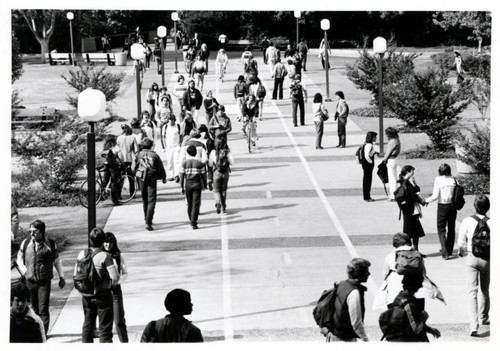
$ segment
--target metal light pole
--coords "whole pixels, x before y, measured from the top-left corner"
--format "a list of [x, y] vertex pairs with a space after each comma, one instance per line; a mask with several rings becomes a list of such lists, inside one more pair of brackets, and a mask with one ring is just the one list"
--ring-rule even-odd
[[294, 11], [294, 16], [296, 19], [296, 45], [298, 45], [299, 41], [299, 20], [301, 17], [301, 11], [296, 11], [298, 10]]
[[162, 87], [166, 86], [165, 85], [165, 78], [164, 61], [165, 63], [164, 57], [164, 53], [163, 38], [165, 38], [167, 34], [167, 30], [165, 26], [159, 26], [157, 30], [157, 34], [160, 38], [161, 56], [161, 67], [162, 83]]
[[383, 66], [383, 57], [387, 49], [387, 44], [386, 40], [382, 37], [378, 37], [373, 40], [373, 46], [375, 55], [378, 55], [378, 89], [379, 93], [378, 97], [379, 113], [379, 124], [380, 146], [380, 155], [384, 155], [384, 142], [383, 113], [383, 74], [382, 70]]
[[321, 25], [321, 29], [324, 30], [324, 61], [326, 81], [326, 97], [325, 101], [329, 102], [332, 101], [330, 97], [329, 84], [329, 65], [328, 50], [329, 44], [328, 46], [327, 32], [330, 28], [330, 22], [328, 19], [324, 19], [320, 21]]
[[175, 68], [174, 73], [179, 73], [178, 70], [177, 51], [177, 45], [176, 41], [177, 33], [176, 24], [179, 19], [178, 13], [176, 12], [172, 12], [171, 17], [174, 23], [174, 33], [175, 31], [174, 37], [174, 41], [175, 59]]
[[141, 91], [140, 70], [140, 66], [139, 61], [142, 60], [145, 55], [144, 48], [141, 44], [136, 43], [131, 46], [131, 55], [134, 60], [136, 60], [136, 67], [135, 71], [136, 77], [137, 102], [137, 117], [140, 118], [141, 114]]
[[89, 123], [89, 131], [87, 134], [87, 173], [88, 195], [88, 245], [90, 248], [90, 233], [96, 226], [96, 188], [95, 165], [95, 123], [100, 120], [106, 117], [106, 103], [104, 93], [96, 89], [88, 88], [79, 94], [78, 99], [78, 114], [83, 121]]
[[69, 20], [70, 28], [70, 32], [71, 50], [72, 63], [75, 67], [76, 64], [74, 54], [73, 38], [72, 29], [72, 20], [74, 19], [74, 15], [72, 12], [68, 12], [67, 15], [67, 19]]

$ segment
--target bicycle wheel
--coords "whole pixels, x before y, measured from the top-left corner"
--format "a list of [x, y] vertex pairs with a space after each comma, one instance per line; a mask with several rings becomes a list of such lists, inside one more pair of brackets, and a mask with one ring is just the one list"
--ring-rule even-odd
[[122, 176], [120, 180], [121, 189], [119, 199], [118, 201], [121, 203], [127, 203], [133, 199], [134, 198], [137, 191], [137, 184], [134, 177], [131, 176], [127, 174], [122, 175]]
[[[79, 191], [79, 198], [81, 205], [85, 207], [86, 208], [88, 208], [88, 194], [89, 196], [88, 187], [88, 181], [84, 181], [81, 185]], [[101, 181], [96, 181], [95, 186], [95, 201], [96, 205], [101, 201], [102, 197], [102, 186], [100, 182]]]

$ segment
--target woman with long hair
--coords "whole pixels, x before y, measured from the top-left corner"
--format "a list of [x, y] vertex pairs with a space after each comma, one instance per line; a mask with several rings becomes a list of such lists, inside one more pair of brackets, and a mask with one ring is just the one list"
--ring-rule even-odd
[[149, 111], [150, 115], [154, 116], [156, 114], [156, 110], [157, 100], [158, 100], [160, 91], [157, 83], [153, 83], [151, 87], [148, 91], [146, 96], [146, 100], [149, 105]]
[[335, 120], [338, 120], [338, 131], [337, 129], [339, 139], [339, 143], [337, 147], [346, 148], [346, 128], [347, 118], [349, 114], [349, 110], [343, 91], [338, 91], [334, 94], [338, 101], [335, 116]]
[[366, 136], [365, 143], [363, 147], [364, 159], [362, 164], [363, 172], [363, 200], [367, 202], [372, 202], [375, 200], [371, 198], [371, 192], [372, 178], [374, 166], [374, 157], [379, 154], [374, 148], [373, 144], [376, 140], [377, 136], [377, 132], [369, 131]]
[[210, 152], [208, 164], [209, 166], [209, 183], [210, 185], [210, 176], [212, 176], [213, 182], [213, 191], [216, 210], [218, 214], [221, 212], [226, 213], [226, 207], [227, 189], [230, 173], [230, 166], [235, 163], [230, 150], [224, 138], [217, 138], [215, 142], [215, 149]]
[[196, 87], [200, 92], [203, 90], [204, 82], [204, 77], [206, 73], [205, 63], [202, 58], [200, 54], [198, 54], [194, 62], [192, 67], [191, 74], [194, 78], [196, 83]]
[[178, 116], [177, 123], [180, 124], [182, 123], [184, 119], [185, 113], [183, 109], [183, 97], [188, 88], [188, 85], [183, 75], [179, 75], [177, 79], [177, 82], [173, 89], [173, 93], [174, 95], [177, 99], [177, 103], [179, 110], [177, 116]]
[[324, 122], [328, 116], [328, 112], [323, 103], [323, 98], [321, 93], [315, 93], [312, 104], [313, 120], [315, 124], [316, 130], [316, 149], [322, 150], [324, 148], [321, 146], [324, 128]]
[[123, 296], [121, 286], [128, 276], [126, 265], [122, 254], [118, 247], [116, 238], [114, 234], [110, 232], [105, 232], [105, 241], [103, 246], [104, 250], [110, 254], [114, 261], [119, 273], [119, 279], [117, 284], [111, 287], [111, 289], [113, 300], [113, 313], [116, 332], [117, 332], [120, 342], [125, 343], [129, 343], [123, 303]]
[[382, 162], [387, 163], [388, 172], [389, 188], [389, 196], [388, 201], [395, 201], [394, 197], [394, 193], [396, 189], [397, 185], [398, 174], [400, 173], [400, 168], [397, 162], [397, 158], [401, 150], [401, 143], [399, 137], [398, 131], [393, 127], [389, 127], [385, 129], [385, 133], [388, 140], [387, 150], [386, 151]]

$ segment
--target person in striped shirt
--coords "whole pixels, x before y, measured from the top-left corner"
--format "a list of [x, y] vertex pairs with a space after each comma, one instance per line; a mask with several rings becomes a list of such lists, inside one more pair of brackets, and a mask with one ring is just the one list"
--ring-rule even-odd
[[194, 145], [189, 145], [186, 150], [188, 154], [186, 160], [181, 165], [179, 173], [182, 194], [186, 194], [186, 199], [188, 204], [187, 209], [189, 219], [193, 229], [198, 229], [197, 223], [201, 204], [201, 191], [207, 188], [207, 178], [204, 163], [196, 158], [197, 150]]

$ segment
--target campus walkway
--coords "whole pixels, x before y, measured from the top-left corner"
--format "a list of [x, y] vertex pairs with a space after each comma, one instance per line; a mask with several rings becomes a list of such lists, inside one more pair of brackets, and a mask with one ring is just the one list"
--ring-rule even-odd
[[[322, 291], [331, 287], [334, 281], [346, 278], [345, 266], [351, 258], [359, 256], [371, 261], [371, 277], [367, 284], [365, 321], [370, 339], [377, 342], [381, 336], [378, 326], [379, 311], [371, 308], [376, 287], [382, 283], [382, 267], [384, 258], [392, 249], [392, 235], [402, 229], [397, 204], [387, 202], [382, 185], [374, 174], [372, 195], [377, 201], [369, 203], [362, 201], [362, 169], [354, 160], [354, 153], [366, 136], [351, 119], [347, 125], [347, 149], [337, 149], [336, 125], [332, 118], [325, 125], [324, 150], [314, 150], [315, 135], [310, 106], [314, 93], [320, 92], [325, 96], [324, 74], [316, 56], [311, 55], [303, 79], [310, 97], [306, 107], [306, 126], [294, 128], [291, 121], [291, 104], [288, 99], [271, 101], [272, 79], [260, 56], [258, 61], [262, 78], [267, 88], [263, 119], [258, 125], [259, 138], [256, 151], [249, 154], [241, 130], [241, 123], [236, 122], [233, 86], [242, 69], [242, 63], [231, 60], [225, 82], [221, 84], [214, 75], [215, 52], [212, 53], [203, 95], [210, 89], [232, 119], [233, 130], [229, 137], [229, 144], [236, 160], [229, 184], [227, 214], [216, 215], [212, 193], [204, 191], [198, 230], [192, 230], [187, 219], [185, 201], [176, 182], [159, 183], [159, 194], [153, 226], [155, 230], [150, 232], [144, 228], [140, 197], [126, 205], [114, 208], [104, 230], [114, 232], [130, 269], [128, 281], [122, 285], [127, 325], [131, 342], [138, 342], [146, 324], [165, 315], [163, 301], [167, 292], [175, 288], [190, 290], [194, 307], [190, 320], [201, 329], [206, 341], [305, 341], [324, 342], [312, 317], [312, 310]], [[426, 263], [428, 274], [440, 287], [446, 299], [447, 306], [435, 300], [425, 301], [430, 317], [428, 324], [441, 330], [442, 338], [437, 341], [468, 341], [465, 271], [465, 259], [442, 260], [438, 253], [439, 247], [435, 225], [436, 203], [424, 209], [423, 226], [427, 234], [421, 241], [420, 250], [428, 256]], [[83, 314], [80, 294], [74, 289], [49, 334], [49, 343], [80, 342]], [[330, 74], [330, 96], [337, 90], [344, 91], [351, 110], [368, 105], [369, 94], [357, 90], [334, 63]], [[135, 88], [132, 84], [117, 100], [117, 109], [128, 113], [131, 119], [135, 114]], [[161, 82], [161, 77], [152, 69], [146, 73], [141, 95], [144, 99], [146, 89], [154, 82]], [[171, 60], [166, 66], [168, 89], [172, 90], [176, 77]], [[471, 212], [471, 201], [468, 197], [466, 208], [460, 212], [459, 220]], [[432, 183], [421, 184], [425, 193], [432, 191]], [[285, 97], [289, 96], [289, 80], [285, 79]], [[335, 101], [326, 104], [329, 111], [335, 111]], [[482, 326], [479, 333], [488, 333], [490, 329]], [[166, 155], [157, 146], [157, 151], [163, 159]]]

